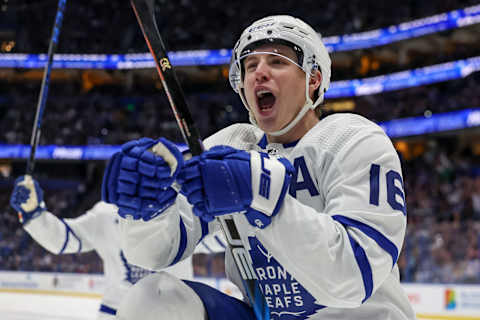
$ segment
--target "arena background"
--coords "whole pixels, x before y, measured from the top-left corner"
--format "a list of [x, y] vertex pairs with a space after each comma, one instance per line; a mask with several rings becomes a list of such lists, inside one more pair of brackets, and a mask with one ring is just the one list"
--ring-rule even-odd
[[[479, 92], [480, 78], [480, 8], [475, 1], [402, 1], [396, 2], [345, 0], [323, 2], [286, 0], [272, 4], [256, 1], [226, 2], [218, 0], [204, 2], [158, 0], [156, 15], [160, 31], [164, 37], [202, 138], [229, 124], [248, 121], [247, 113], [228, 83], [228, 62], [231, 48], [242, 30], [252, 21], [266, 15], [283, 13], [301, 17], [323, 35], [331, 51], [332, 63], [332, 84], [323, 112], [354, 112], [380, 123], [389, 135], [402, 158], [408, 217], [408, 229], [399, 262], [401, 276], [420, 317], [480, 319], [480, 96]], [[128, 1], [93, 1], [68, 1], [59, 41], [43, 123], [35, 175], [44, 189], [47, 208], [64, 218], [79, 216], [100, 199], [100, 184], [106, 160], [124, 142], [144, 136], [155, 138], [161, 136], [183, 143], [181, 136]], [[49, 40], [57, 5], [55, 0], [0, 0], [0, 267], [1, 293], [23, 288], [28, 295], [33, 289], [16, 287], [4, 279], [13, 279], [12, 271], [21, 279], [76, 273], [79, 279], [93, 279], [101, 273], [102, 263], [96, 254], [53, 256], [36, 244], [22, 228], [8, 203], [14, 179], [25, 172], [26, 159]], [[195, 275], [216, 281], [224, 277], [223, 256], [202, 254], [194, 257]], [[44, 291], [63, 291], [46, 281]], [[7, 298], [0, 295], [0, 304], [6, 304]], [[439, 301], [427, 300], [437, 294]]]

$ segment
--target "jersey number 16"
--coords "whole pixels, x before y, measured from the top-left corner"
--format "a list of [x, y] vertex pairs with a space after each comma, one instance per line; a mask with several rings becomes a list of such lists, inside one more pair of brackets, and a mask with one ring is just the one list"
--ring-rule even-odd
[[[404, 193], [403, 188], [403, 181], [401, 175], [397, 172], [393, 170], [389, 170], [386, 174], [387, 200], [392, 209], [401, 211], [406, 216], [406, 206]], [[370, 204], [378, 206], [379, 205], [380, 181], [380, 165], [376, 164], [372, 164], [370, 170]], [[397, 196], [404, 201], [403, 203], [398, 201]], [[398, 181], [399, 186], [394, 183]]]

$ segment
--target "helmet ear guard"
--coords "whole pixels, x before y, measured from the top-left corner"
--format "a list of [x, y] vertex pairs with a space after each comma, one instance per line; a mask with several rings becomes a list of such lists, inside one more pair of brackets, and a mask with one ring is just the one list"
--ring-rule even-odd
[[[321, 39], [321, 36], [314, 31], [311, 27], [300, 19], [285, 15], [278, 15], [264, 18], [257, 21], [245, 29], [233, 49], [229, 72], [229, 80], [231, 85], [235, 92], [239, 94], [244, 105], [249, 112], [249, 116], [251, 124], [258, 125], [245, 98], [243, 84], [243, 80], [242, 59], [248, 55], [257, 47], [263, 44], [270, 43], [277, 43], [289, 46], [293, 49], [297, 56], [298, 63], [290, 60], [305, 72], [306, 93], [305, 91], [306, 101], [304, 106], [297, 115], [287, 126], [276, 132], [268, 132], [268, 134], [276, 136], [283, 135], [296, 125], [306, 113], [310, 109], [314, 110], [324, 99], [324, 94], [330, 85], [331, 61], [328, 52]], [[316, 70], [320, 70], [322, 77], [320, 85], [313, 95], [314, 100], [310, 99], [309, 88], [310, 79]]]

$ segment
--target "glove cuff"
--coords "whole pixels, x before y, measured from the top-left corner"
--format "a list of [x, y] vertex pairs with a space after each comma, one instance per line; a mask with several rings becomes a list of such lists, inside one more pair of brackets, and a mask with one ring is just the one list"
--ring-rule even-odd
[[30, 221], [38, 217], [44, 212], [46, 211], [45, 203], [42, 201], [38, 207], [32, 212], [28, 213], [23, 213], [20, 211], [18, 211], [18, 217], [19, 221], [23, 226], [27, 225]]
[[277, 214], [283, 202], [287, 190], [290, 184], [291, 176], [291, 172], [287, 166], [290, 162], [281, 161], [275, 158], [271, 158], [265, 153], [253, 152], [252, 150], [250, 165], [251, 165], [252, 189], [252, 202], [250, 207], [268, 216], [273, 216]]
[[260, 229], [263, 229], [270, 225], [273, 216], [268, 216], [261, 212], [250, 207], [245, 211], [245, 216], [250, 224]]

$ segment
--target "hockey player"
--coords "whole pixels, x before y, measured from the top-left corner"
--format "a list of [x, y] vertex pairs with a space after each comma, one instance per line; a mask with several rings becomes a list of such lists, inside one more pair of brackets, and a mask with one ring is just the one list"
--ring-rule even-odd
[[[19, 217], [24, 229], [42, 246], [53, 254], [79, 253], [95, 250], [102, 259], [107, 286], [106, 290], [103, 295], [97, 319], [113, 319], [116, 313], [123, 296], [127, 293], [128, 289], [140, 279], [153, 272], [128, 263], [120, 246], [119, 218], [116, 213], [117, 209], [114, 205], [103, 202], [98, 202], [84, 214], [74, 219], [64, 219], [58, 218], [47, 210], [43, 198], [43, 192], [38, 183], [30, 175], [20, 177], [16, 180], [14, 190], [11, 197], [11, 206], [19, 213]], [[165, 270], [172, 274], [183, 279], [193, 279], [193, 271], [191, 259], [187, 259]], [[201, 246], [204, 251], [207, 247], [214, 252], [220, 252], [222, 240], [213, 238]]]
[[[318, 119], [315, 110], [322, 102], [330, 81], [331, 63], [329, 55], [318, 34], [306, 23], [290, 16], [270, 16], [257, 21], [244, 30], [234, 48], [230, 71], [230, 82], [249, 112], [251, 124], [238, 124], [225, 128], [205, 140], [206, 152], [185, 162], [172, 142], [164, 139], [155, 140], [143, 139], [125, 144], [121, 152], [113, 156], [105, 174], [103, 187], [105, 200], [118, 205], [123, 231], [124, 248], [128, 259], [141, 266], [157, 269], [189, 256], [205, 234], [218, 228], [215, 216], [232, 214], [270, 311], [270, 318], [275, 320], [332, 319], [415, 319], [414, 312], [400, 284], [397, 260], [403, 243], [407, 222], [401, 165], [392, 143], [379, 126], [361, 116], [352, 114], [335, 114]], [[156, 315], [141, 313], [144, 319], [208, 319], [251, 320], [255, 318], [250, 305], [193, 282], [182, 282], [160, 274], [157, 279], [165, 289], [157, 290], [159, 284], [147, 283], [138, 287], [138, 300], [130, 305], [140, 312], [148, 306], [156, 309]], [[227, 276], [242, 289], [242, 283], [231, 256], [226, 255]], [[175, 179], [182, 187], [180, 195], [171, 187]], [[126, 311], [120, 319], [133, 319], [133, 309]]]

